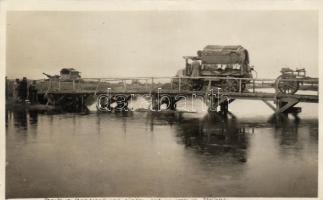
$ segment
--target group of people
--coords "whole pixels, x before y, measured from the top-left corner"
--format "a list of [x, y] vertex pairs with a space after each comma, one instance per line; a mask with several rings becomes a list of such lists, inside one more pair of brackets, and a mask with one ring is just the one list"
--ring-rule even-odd
[[13, 89], [12, 94], [15, 101], [21, 103], [29, 102], [32, 104], [37, 103], [38, 101], [38, 92], [36, 86], [36, 81], [32, 81], [32, 82], [28, 87], [28, 82], [26, 77], [22, 77], [24, 78], [22, 80], [16, 79], [13, 84]]

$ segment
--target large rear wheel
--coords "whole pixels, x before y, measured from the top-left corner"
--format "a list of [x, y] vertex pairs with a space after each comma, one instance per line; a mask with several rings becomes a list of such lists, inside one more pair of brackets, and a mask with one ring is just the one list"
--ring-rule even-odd
[[225, 79], [227, 80], [223, 80], [221, 84], [221, 88], [223, 92], [238, 92], [239, 90], [239, 85], [238, 80], [232, 79]]
[[298, 91], [299, 87], [299, 82], [296, 80], [291, 80], [296, 78], [294, 77], [288, 77], [280, 75], [276, 80], [275, 82], [276, 90], [278, 90], [278, 92], [285, 94], [294, 94]]
[[196, 80], [192, 79], [192, 85], [191, 83], [192, 89], [192, 90], [199, 91], [203, 88], [203, 85], [204, 81], [200, 79], [194, 79]]

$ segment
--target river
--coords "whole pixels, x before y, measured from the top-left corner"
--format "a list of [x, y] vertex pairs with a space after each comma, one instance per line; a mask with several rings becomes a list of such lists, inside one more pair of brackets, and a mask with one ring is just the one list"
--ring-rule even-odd
[[232, 114], [226, 117], [209, 115], [205, 112], [157, 112], [98, 113], [92, 108], [89, 114], [65, 113], [57, 114], [42, 113], [20, 110], [6, 112], [6, 198], [51, 197], [118, 197], [123, 196], [164, 197], [168, 196], [183, 197], [199, 196], [238, 197], [317, 197], [318, 173], [318, 117], [317, 104], [303, 104], [303, 111], [297, 119], [292, 116], [278, 120], [269, 120], [271, 113], [269, 108], [257, 102], [248, 107], [248, 102], [232, 104]]

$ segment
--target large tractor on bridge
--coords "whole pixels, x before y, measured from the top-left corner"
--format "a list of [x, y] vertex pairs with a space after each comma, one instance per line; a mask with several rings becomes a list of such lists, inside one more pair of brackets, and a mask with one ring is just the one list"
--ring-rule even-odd
[[[220, 88], [224, 91], [229, 92], [236, 92], [245, 90], [246, 84], [250, 81], [247, 79], [241, 79], [239, 80], [235, 78], [252, 78], [252, 72], [253, 68], [249, 64], [249, 58], [248, 51], [240, 45], [236, 46], [230, 46], [208, 45], [202, 50], [197, 51], [197, 56], [184, 56], [185, 62], [185, 68], [177, 72], [176, 76], [180, 78], [181, 76], [183, 79], [183, 85], [189, 85], [190, 89], [197, 90], [201, 90], [207, 86], [215, 87]], [[178, 80], [175, 78], [172, 83], [178, 84]]]

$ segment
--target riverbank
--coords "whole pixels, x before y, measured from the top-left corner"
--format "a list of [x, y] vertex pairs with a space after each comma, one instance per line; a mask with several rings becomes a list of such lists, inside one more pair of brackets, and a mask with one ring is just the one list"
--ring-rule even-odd
[[38, 104], [40, 103], [34, 104], [30, 104], [29, 102], [25, 102], [21, 103], [17, 102], [12, 98], [10, 98], [6, 100], [6, 105], [5, 103], [6, 109], [15, 110], [25, 110], [23, 109], [34, 111], [53, 111], [58, 110], [58, 107], [52, 106], [53, 105]]

